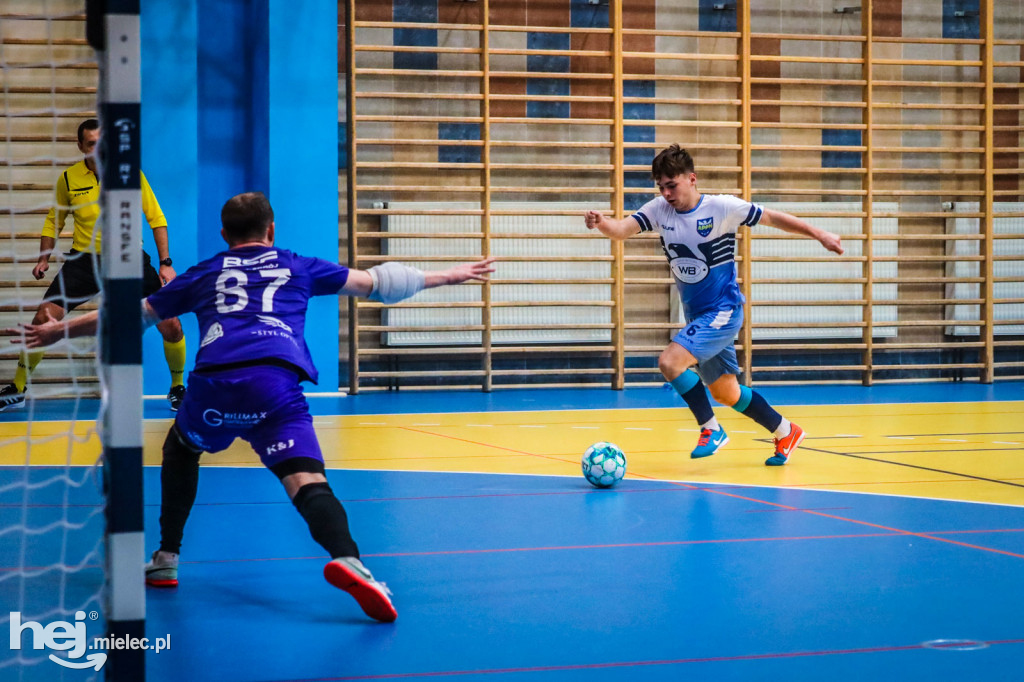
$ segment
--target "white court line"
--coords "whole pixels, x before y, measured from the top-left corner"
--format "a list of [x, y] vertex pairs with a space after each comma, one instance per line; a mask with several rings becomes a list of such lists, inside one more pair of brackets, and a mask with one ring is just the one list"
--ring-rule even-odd
[[1016, 442], [992, 441], [996, 444], [1017, 445], [1019, 445], [1022, 443]]
[[910, 440], [914, 440], [915, 438], [916, 437], [911, 437], [891, 436], [887, 436], [887, 438], [891, 439]]

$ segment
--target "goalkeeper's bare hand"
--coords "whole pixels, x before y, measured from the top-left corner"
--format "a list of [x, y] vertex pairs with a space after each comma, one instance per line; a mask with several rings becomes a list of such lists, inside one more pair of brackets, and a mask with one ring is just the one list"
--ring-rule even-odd
[[38, 324], [29, 324], [23, 323], [19, 324], [19, 329], [13, 331], [22, 338], [12, 339], [10, 343], [18, 343], [23, 337], [26, 348], [38, 348], [51, 345], [66, 337], [67, 326], [64, 320], [58, 320], [52, 317], [47, 310], [43, 310], [44, 320]]
[[486, 281], [489, 274], [495, 271], [493, 264], [496, 258], [492, 256], [472, 263], [462, 264], [443, 271], [428, 271], [424, 273], [425, 277], [426, 288], [431, 288], [435, 286], [458, 284], [469, 280]]

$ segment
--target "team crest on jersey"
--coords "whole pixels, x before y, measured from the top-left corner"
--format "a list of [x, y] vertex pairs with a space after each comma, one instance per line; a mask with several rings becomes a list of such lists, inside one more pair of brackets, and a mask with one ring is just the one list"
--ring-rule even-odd
[[700, 236], [705, 237], [711, 233], [714, 227], [713, 221], [713, 217], [706, 218], [697, 220], [697, 231]]

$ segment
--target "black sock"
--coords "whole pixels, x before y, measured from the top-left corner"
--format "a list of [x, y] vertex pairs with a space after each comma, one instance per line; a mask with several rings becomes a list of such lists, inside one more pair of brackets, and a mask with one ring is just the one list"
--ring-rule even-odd
[[346, 512], [327, 482], [307, 484], [299, 488], [292, 501], [305, 520], [315, 541], [323, 547], [332, 558], [345, 557], [359, 557], [358, 547], [351, 536]]
[[686, 370], [669, 382], [689, 406], [699, 425], [703, 425], [715, 417], [709, 400], [705, 386], [695, 371]]
[[783, 418], [759, 393], [751, 390], [751, 395], [749, 405], [741, 412], [772, 433], [779, 427], [782, 422]]
[[172, 426], [163, 445], [163, 456], [161, 470], [161, 513], [160, 518], [161, 538], [160, 551], [179, 554], [184, 528], [195, 500], [198, 484], [200, 452], [193, 449], [185, 443], [176, 426]]
[[698, 425], [702, 425], [708, 422], [715, 416], [709, 400], [705, 386], [703, 382], [699, 382], [682, 396], [696, 418]]

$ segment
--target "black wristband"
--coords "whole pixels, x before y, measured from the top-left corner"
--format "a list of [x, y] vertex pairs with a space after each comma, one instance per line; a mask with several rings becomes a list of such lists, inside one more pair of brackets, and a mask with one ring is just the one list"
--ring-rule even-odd
[[172, 266], [173, 262], [171, 258], [169, 257], [159, 261], [160, 266]]

